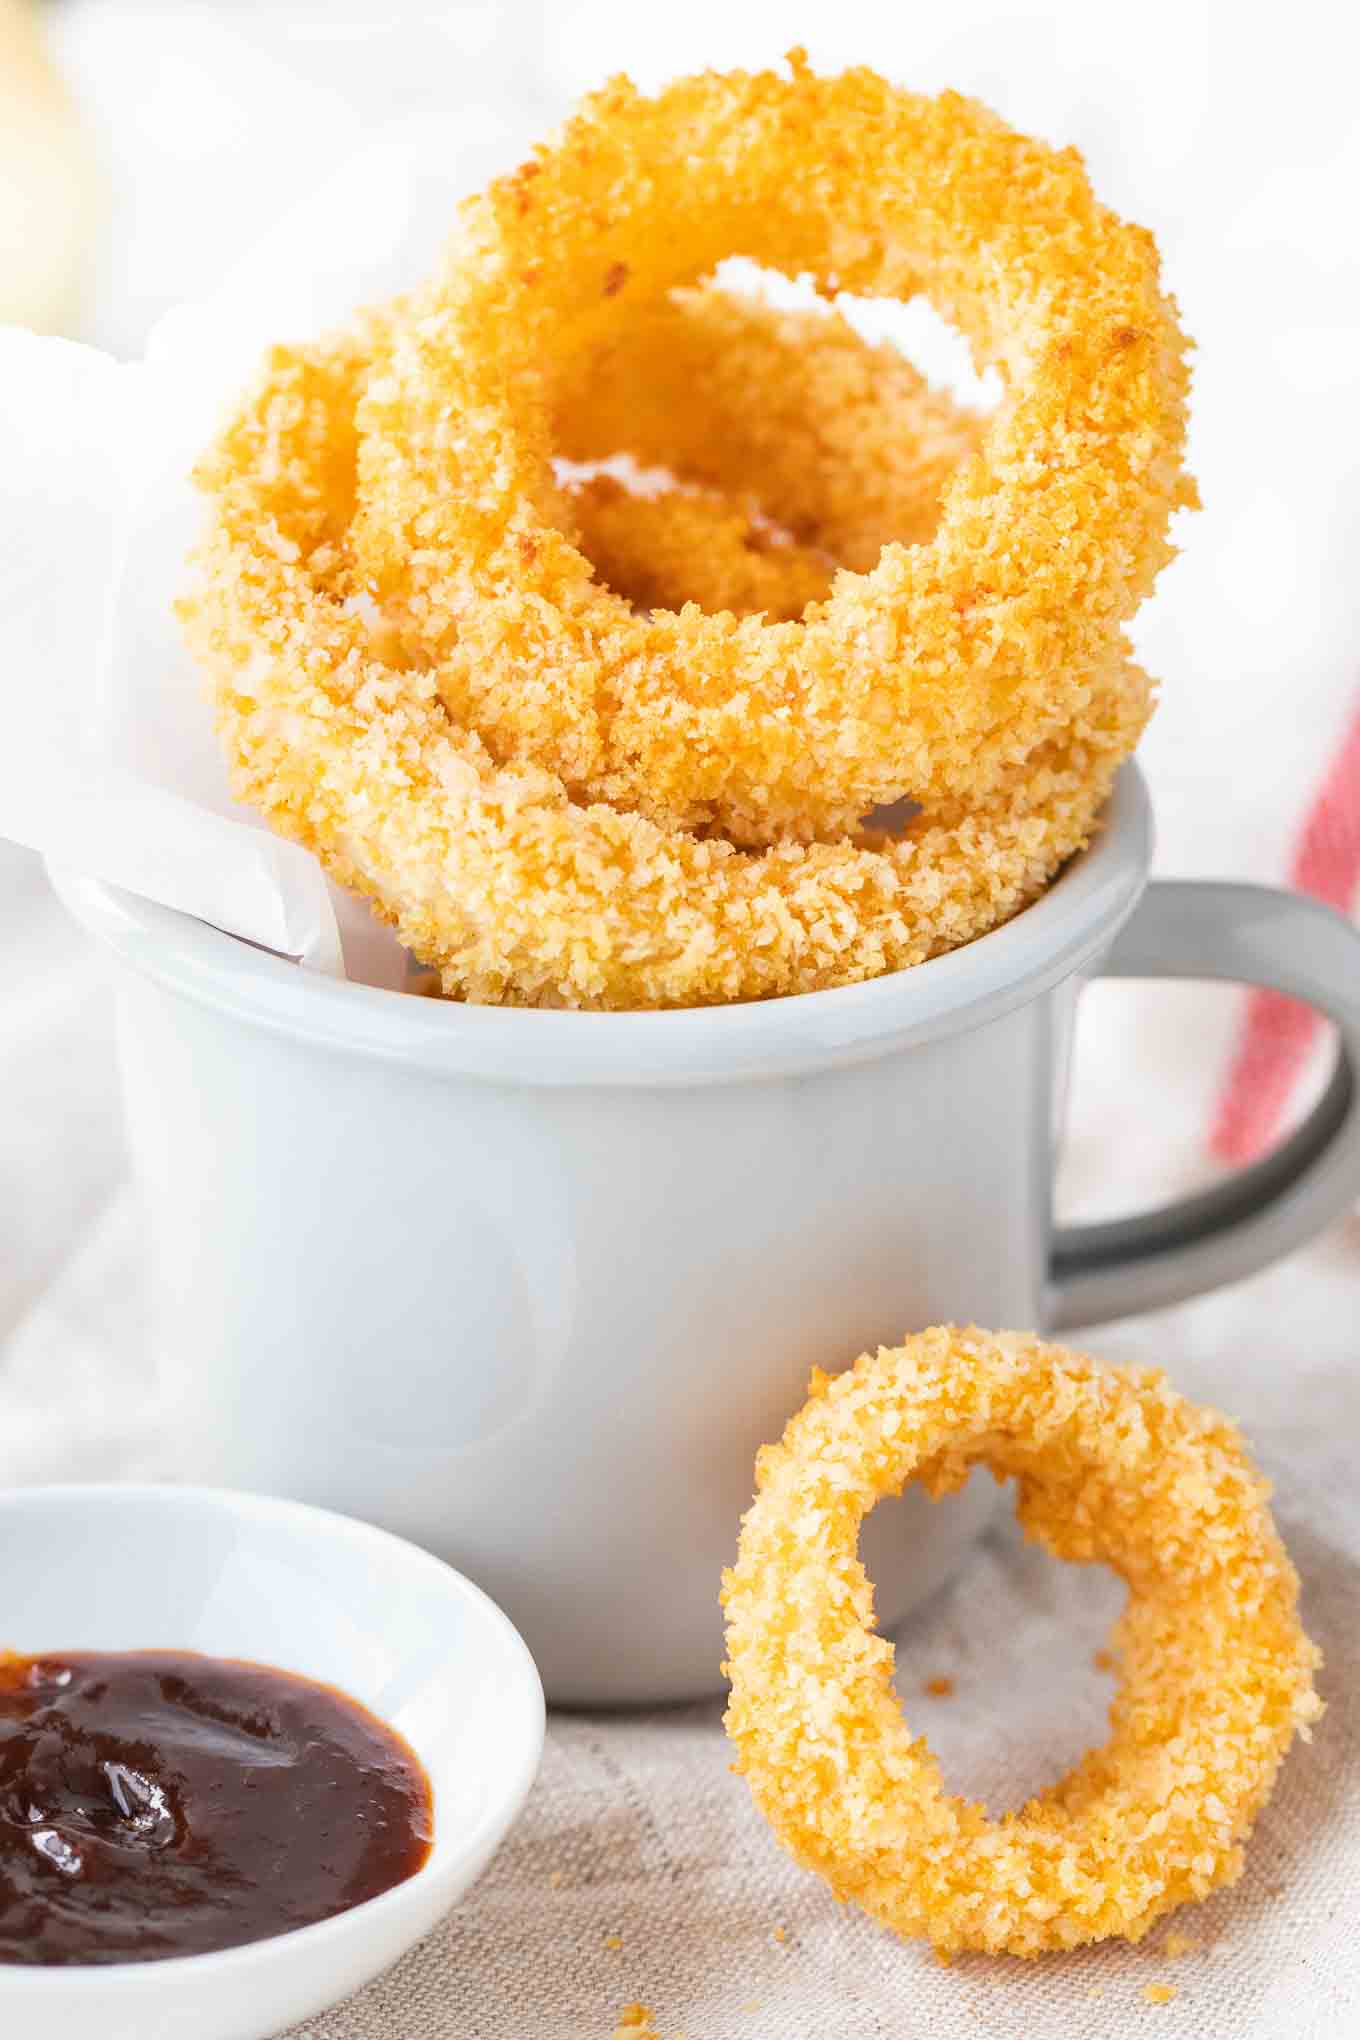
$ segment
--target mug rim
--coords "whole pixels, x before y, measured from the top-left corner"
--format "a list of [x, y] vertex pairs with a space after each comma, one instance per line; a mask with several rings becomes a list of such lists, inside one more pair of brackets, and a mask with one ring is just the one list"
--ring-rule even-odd
[[53, 884], [67, 908], [123, 965], [175, 994], [246, 1025], [310, 1045], [444, 1074], [520, 1085], [659, 1086], [781, 1077], [859, 1061], [979, 1027], [1019, 1007], [1096, 959], [1134, 909], [1146, 885], [1153, 843], [1151, 808], [1143, 775], [1131, 760], [1121, 768], [1095, 837], [1030, 906], [988, 933], [926, 962], [856, 984], [765, 1000], [682, 1009], [600, 1012], [462, 1004], [428, 999], [315, 973], [189, 916], [92, 878], [48, 867]]

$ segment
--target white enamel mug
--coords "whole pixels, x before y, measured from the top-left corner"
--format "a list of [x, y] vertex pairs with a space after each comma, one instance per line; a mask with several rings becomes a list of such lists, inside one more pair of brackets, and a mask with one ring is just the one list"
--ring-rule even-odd
[[[464, 1007], [322, 978], [186, 918], [82, 880], [61, 881], [66, 900], [113, 954], [130, 1133], [154, 1241], [178, 1469], [186, 1478], [292, 1496], [375, 1521], [444, 1555], [502, 1605], [529, 1643], [552, 1701], [638, 1704], [709, 1693], [720, 1685], [719, 1579], [752, 1492], [754, 1454], [802, 1400], [808, 1375], [935, 1320], [1063, 1328], [1126, 1314], [1237, 1278], [1304, 1239], [1360, 1193], [1360, 935], [1325, 907], [1269, 888], [1208, 883], [1147, 884], [1151, 826], [1141, 778], [1126, 768], [1100, 836], [1032, 908], [989, 935], [926, 966], [851, 988], [725, 1008], [619, 1015]], [[1223, 978], [1280, 987], [1337, 1020], [1342, 1049], [1326, 1096], [1284, 1148], [1219, 1189], [1139, 1219], [1054, 1234], [1050, 1205], [1067, 1044], [1081, 981], [1098, 974]], [[996, 1489], [978, 1484], [938, 1511], [915, 1492], [874, 1513], [865, 1543], [883, 1625], [890, 1628], [945, 1577], [995, 1505]]]

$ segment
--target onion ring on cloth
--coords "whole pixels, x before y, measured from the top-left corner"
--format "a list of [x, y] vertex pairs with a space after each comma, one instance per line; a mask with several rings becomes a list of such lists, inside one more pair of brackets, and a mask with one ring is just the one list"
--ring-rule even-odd
[[[1155, 1371], [1108, 1368], [1027, 1335], [938, 1327], [861, 1360], [835, 1379], [814, 1374], [809, 1402], [757, 1461], [758, 1491], [724, 1587], [732, 1696], [725, 1722], [756, 1802], [794, 1858], [899, 1934], [928, 1936], [942, 1956], [971, 1949], [1027, 1956], [1115, 1936], [1137, 1941], [1166, 1911], [1237, 1879], [1244, 1839], [1290, 1744], [1322, 1711], [1311, 1677], [1320, 1657], [1297, 1620], [1297, 1578], [1270, 1519], [1265, 1484], [1229, 1421], [1184, 1401]], [[893, 1646], [873, 1632], [873, 1593], [855, 1551], [861, 1519], [877, 1500], [916, 1480], [935, 1497], [958, 1487], [978, 1462], [1018, 1481], [1018, 1516], [1027, 1534], [1064, 1560], [1106, 1562], [1128, 1583], [1129, 1599], [1113, 1636], [1121, 1671], [1108, 1742], [1021, 1810], [990, 1821], [982, 1807], [945, 1794], [933, 1754], [907, 1727], [892, 1689]]]
[[181, 607], [191, 644], [214, 678], [220, 728], [238, 796], [256, 805], [278, 830], [307, 844], [341, 883], [364, 893], [451, 995], [488, 1002], [639, 1008], [750, 999], [849, 983], [910, 965], [981, 934], [1030, 902], [1089, 836], [1116, 771], [1147, 719], [1146, 677], [1121, 657], [1091, 683], [1087, 708], [985, 806], [918, 816], [899, 840], [779, 845], [758, 855], [599, 804], [581, 805], [542, 767], [498, 764], [475, 730], [459, 725], [440, 696], [437, 673], [405, 657], [399, 634], [374, 606], [349, 547], [355, 507], [355, 408], [371, 372], [381, 374], [393, 327], [382, 319], [348, 339], [307, 349], [275, 349], [263, 377], [198, 471], [210, 508], [195, 590]]
[[[404, 602], [458, 720], [475, 724], [500, 756], [541, 762], [581, 801], [598, 799], [750, 844], [848, 833], [872, 806], [897, 799], [983, 801], [1085, 708], [1090, 677], [1117, 656], [1120, 632], [1169, 556], [1168, 517], [1194, 496], [1183, 474], [1185, 348], [1150, 237], [1095, 202], [1078, 156], [1024, 138], [973, 101], [910, 95], [862, 69], [817, 79], [798, 61], [792, 74], [701, 74], [647, 98], [621, 79], [597, 93], [534, 159], [466, 205], [441, 277], [415, 298], [359, 405], [360, 489], [353, 541], [361, 579], [379, 604]], [[887, 543], [871, 571], [839, 576], [828, 600], [802, 622], [684, 612], [641, 616], [598, 581], [565, 530], [552, 470], [554, 412], [597, 348], [734, 251], [833, 293], [929, 298], [1005, 381], [1007, 399], [949, 486], [928, 544]]]

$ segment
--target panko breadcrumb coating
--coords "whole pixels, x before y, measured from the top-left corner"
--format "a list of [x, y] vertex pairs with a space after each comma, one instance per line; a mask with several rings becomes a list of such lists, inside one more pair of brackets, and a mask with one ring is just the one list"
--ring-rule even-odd
[[238, 794], [315, 852], [339, 882], [365, 894], [452, 996], [505, 1003], [640, 1008], [752, 999], [855, 982], [916, 963], [985, 932], [1030, 902], [1090, 835], [1119, 763], [1131, 752], [1151, 705], [1147, 679], [1120, 653], [1080, 691], [1070, 725], [1034, 752], [989, 803], [918, 816], [898, 842], [783, 843], [759, 855], [603, 805], [575, 803], [561, 780], [533, 765], [499, 765], [477, 732], [450, 717], [437, 673], [403, 649], [403, 635], [370, 600], [350, 549], [357, 490], [355, 408], [376, 363], [380, 374], [400, 312], [330, 344], [273, 351], [264, 375], [198, 470], [211, 508], [193, 595], [181, 606], [190, 641], [214, 679], [220, 728]]
[[671, 487], [650, 495], [632, 491], [611, 475], [599, 475], [568, 492], [578, 542], [608, 586], [640, 609], [679, 608], [691, 600], [705, 609], [795, 618], [828, 591], [836, 565], [826, 554], [770, 534], [756, 507], [718, 492]]
[[[630, 493], [610, 474], [566, 489], [564, 528], [611, 590], [638, 609], [702, 607], [740, 617], [793, 620], [830, 595], [837, 568], [872, 565], [886, 544], [922, 542], [935, 530], [947, 477], [978, 444], [983, 420], [929, 387], [900, 351], [868, 343], [838, 314], [779, 313], [750, 298], [708, 287], [676, 293], [586, 357], [577, 387], [566, 390], [553, 427], [562, 458], [590, 464], [622, 454], [644, 470], [674, 478], [663, 495]], [[499, 762], [535, 756], [534, 740], [520, 741], [524, 687], [513, 719], [498, 713], [499, 668], [465, 678], [440, 666], [442, 693], [454, 717], [478, 728]], [[669, 806], [645, 797], [624, 802], [665, 823]], [[383, 607], [394, 619], [410, 613], [395, 589]], [[417, 656], [425, 652], [418, 615], [407, 633]], [[592, 727], [589, 715], [574, 725], [575, 742]], [[1013, 757], [1013, 734], [998, 739]]]
[[[756, 1802], [794, 1858], [898, 1933], [928, 1936], [943, 1957], [970, 1949], [1026, 1956], [1116, 1936], [1138, 1941], [1163, 1914], [1239, 1877], [1245, 1837], [1290, 1745], [1323, 1711], [1312, 1681], [1320, 1656], [1298, 1623], [1296, 1576], [1269, 1516], [1267, 1487], [1230, 1422], [1183, 1399], [1154, 1371], [1105, 1367], [1029, 1335], [938, 1327], [860, 1360], [835, 1380], [816, 1373], [807, 1405], [757, 1461], [758, 1496], [743, 1522], [737, 1566], [724, 1578], [731, 1697], [726, 1724]], [[1113, 1637], [1121, 1669], [1108, 1742], [1020, 1810], [991, 1821], [981, 1806], [946, 1794], [931, 1750], [908, 1729], [892, 1686], [893, 1646], [873, 1632], [873, 1593], [855, 1551], [861, 1520], [877, 1500], [916, 1480], [934, 1497], [957, 1488], [975, 1463], [1017, 1480], [1017, 1513], [1026, 1533], [1062, 1559], [1109, 1564], [1128, 1584], [1128, 1602]]]
[[650, 305], [629, 305], [627, 321], [590, 349], [558, 397], [552, 422], [555, 453], [581, 463], [626, 451], [642, 468], [660, 467], [701, 486], [739, 496], [749, 490], [780, 506], [780, 520], [793, 538], [860, 574], [873, 568], [885, 543], [911, 545], [930, 539], [938, 526], [946, 484], [980, 443], [987, 419], [932, 388], [897, 347], [866, 342], [838, 311], [779, 311], [748, 295], [708, 285], [675, 291]]
[[[1186, 384], [1183, 341], [1150, 237], [1095, 201], [1078, 155], [1027, 139], [971, 100], [913, 95], [862, 69], [819, 79], [799, 60], [792, 73], [703, 73], [645, 97], [623, 78], [610, 83], [519, 171], [465, 204], [444, 272], [416, 298], [359, 399], [359, 500], [352, 538], [362, 583], [381, 605], [399, 600], [459, 722], [472, 722], [499, 756], [543, 765], [575, 797], [756, 844], [849, 834], [867, 810], [900, 797], [984, 805], [1082, 710], [1090, 678], [1120, 654], [1120, 632], [1169, 556], [1168, 518], [1193, 496], [1182, 469]], [[568, 534], [552, 467], [554, 417], [597, 350], [734, 251], [824, 290], [905, 299], [922, 291], [1004, 380], [1006, 400], [952, 479], [928, 543], [889, 542], [869, 571], [842, 573], [826, 602], [800, 622], [687, 609], [642, 615], [600, 581]]]

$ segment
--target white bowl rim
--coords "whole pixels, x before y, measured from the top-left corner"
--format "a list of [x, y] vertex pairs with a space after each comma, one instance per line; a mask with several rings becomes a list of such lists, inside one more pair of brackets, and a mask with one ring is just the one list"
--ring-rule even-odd
[[1028, 1001], [1097, 957], [1132, 911], [1146, 882], [1152, 843], [1151, 809], [1144, 780], [1134, 762], [1124, 764], [1092, 841], [1033, 903], [989, 933], [929, 961], [849, 986], [759, 1001], [664, 1011], [603, 1012], [527, 1009], [433, 1001], [312, 972], [190, 917], [69, 871], [49, 868], [58, 892], [73, 914], [129, 967], [179, 995], [254, 1028], [320, 1047], [439, 1073], [523, 1085], [691, 1085], [797, 1073], [868, 1058], [984, 1024]]
[[488, 1829], [502, 1824], [507, 1833], [524, 1805], [541, 1762], [546, 1722], [544, 1697], [536, 1666], [519, 1632], [491, 1597], [454, 1567], [412, 1542], [361, 1519], [310, 1504], [256, 1492], [190, 1484], [112, 1481], [0, 1487], [0, 1522], [9, 1510], [56, 1505], [104, 1506], [128, 1501], [204, 1505], [258, 1520], [273, 1518], [396, 1548], [405, 1561], [459, 1594], [485, 1616], [523, 1677], [535, 1730], [510, 1778], [508, 1791], [477, 1823], [448, 1862], [436, 1869], [431, 1858], [403, 1882], [330, 1918], [233, 1947], [182, 1956], [103, 1964], [0, 1964], [0, 2003], [10, 1993], [39, 1996], [45, 1984], [51, 1991], [95, 1996], [113, 1990], [153, 1988], [157, 1978], [192, 1977], [206, 1985], [228, 1969], [236, 1976], [245, 1968], [264, 1969], [296, 1952], [324, 1947], [354, 1932], [355, 1925], [423, 1903], [434, 1885], [456, 1884], [468, 1857], [484, 1844]]

